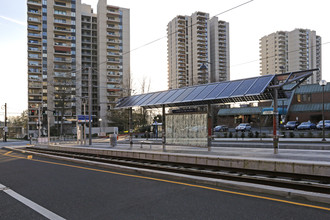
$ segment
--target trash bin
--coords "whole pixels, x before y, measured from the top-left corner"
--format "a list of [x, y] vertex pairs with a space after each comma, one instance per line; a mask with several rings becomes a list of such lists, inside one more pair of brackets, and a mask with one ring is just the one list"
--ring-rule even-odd
[[115, 147], [117, 144], [117, 134], [110, 134], [110, 145], [111, 147]]

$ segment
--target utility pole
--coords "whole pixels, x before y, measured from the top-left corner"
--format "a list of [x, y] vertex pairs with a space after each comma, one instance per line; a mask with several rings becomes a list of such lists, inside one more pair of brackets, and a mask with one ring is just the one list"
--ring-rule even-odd
[[7, 103], [5, 103], [5, 120], [4, 135], [4, 142], [7, 142], [7, 130], [8, 132], [7, 123]]
[[88, 89], [89, 103], [89, 107], [88, 105], [89, 109], [89, 145], [92, 145], [92, 125], [91, 121], [92, 105], [92, 70], [90, 66], [88, 69], [88, 81], [89, 85]]
[[41, 136], [41, 122], [40, 111], [41, 109], [39, 104], [38, 106], [38, 138], [42, 137]]

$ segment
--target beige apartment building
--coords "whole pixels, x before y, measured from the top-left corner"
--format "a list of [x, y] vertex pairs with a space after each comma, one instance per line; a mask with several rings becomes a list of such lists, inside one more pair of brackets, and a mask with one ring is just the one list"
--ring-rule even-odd
[[[168, 69], [168, 88], [173, 89], [188, 86], [213, 82], [229, 80], [229, 27], [228, 22], [220, 21], [215, 17], [210, 20], [208, 13], [200, 12], [196, 12], [189, 16], [185, 16], [179, 15], [169, 22], [167, 27]], [[207, 68], [201, 68], [202, 65]]]
[[92, 103], [93, 127], [98, 126], [104, 127], [109, 125], [109, 111], [114, 105], [118, 98], [128, 95], [130, 90], [130, 62], [129, 9], [107, 5], [106, 0], [98, 0], [98, 13], [93, 13], [91, 6], [84, 4], [79, 0], [27, 0], [28, 41], [28, 88], [29, 134], [36, 136], [46, 133], [48, 121], [52, 130], [56, 130], [60, 134], [72, 134], [75, 130], [77, 116], [88, 112], [89, 106], [88, 100], [89, 76], [88, 68], [91, 67], [92, 77]]
[[316, 35], [317, 32], [306, 29], [296, 29], [290, 32], [286, 31], [279, 31], [263, 37], [260, 40], [260, 67], [261, 75], [276, 74], [286, 72], [290, 72], [309, 69], [318, 68], [321, 70], [316, 72], [306, 82], [306, 84], [313, 84], [317, 83], [322, 79], [321, 62], [321, 37]]

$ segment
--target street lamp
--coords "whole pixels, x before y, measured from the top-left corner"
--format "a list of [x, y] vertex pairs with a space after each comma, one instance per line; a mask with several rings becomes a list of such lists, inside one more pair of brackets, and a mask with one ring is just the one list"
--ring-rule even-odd
[[206, 79], [207, 79], [206, 75], [208, 68], [204, 63], [200, 66], [199, 70], [202, 70], [204, 75], [203, 78], [203, 84], [207, 83]]
[[102, 120], [103, 119], [99, 118], [100, 126], [100, 134], [102, 131]]
[[322, 128], [322, 141], [326, 141], [325, 136], [325, 128], [324, 113], [324, 88], [327, 84], [326, 80], [320, 80], [319, 84], [322, 88], [322, 125], [323, 123]]

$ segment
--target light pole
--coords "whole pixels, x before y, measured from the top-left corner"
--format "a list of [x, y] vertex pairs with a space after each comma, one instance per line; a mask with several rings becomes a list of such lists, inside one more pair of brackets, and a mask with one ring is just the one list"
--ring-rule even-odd
[[102, 118], [99, 118], [100, 130], [100, 134], [102, 131]]
[[324, 113], [324, 88], [327, 84], [326, 80], [320, 80], [319, 84], [322, 88], [322, 141], [326, 141], [325, 136], [325, 128]]

